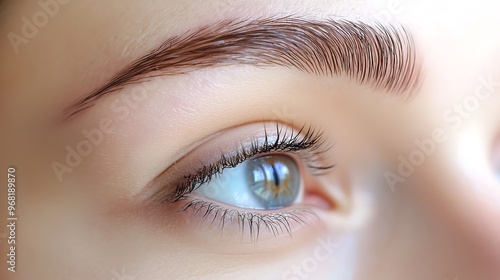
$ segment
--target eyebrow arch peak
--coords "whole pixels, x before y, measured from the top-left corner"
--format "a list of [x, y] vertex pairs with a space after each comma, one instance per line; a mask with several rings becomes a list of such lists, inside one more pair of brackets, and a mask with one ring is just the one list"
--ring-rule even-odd
[[105, 84], [74, 103], [65, 110], [65, 115], [70, 116], [93, 105], [96, 100], [107, 94], [121, 89], [126, 85], [139, 82], [148, 77], [182, 74], [208, 67], [242, 64], [263, 67], [274, 65], [298, 69], [310, 74], [331, 76], [346, 75], [359, 83], [367, 83], [374, 88], [397, 93], [411, 91], [417, 87], [420, 79], [421, 68], [412, 36], [403, 26], [377, 23], [369, 24], [342, 19], [310, 20], [290, 16], [244, 20], [226, 20], [199, 28], [184, 35], [175, 36], [168, 39], [155, 49], [127, 66]]

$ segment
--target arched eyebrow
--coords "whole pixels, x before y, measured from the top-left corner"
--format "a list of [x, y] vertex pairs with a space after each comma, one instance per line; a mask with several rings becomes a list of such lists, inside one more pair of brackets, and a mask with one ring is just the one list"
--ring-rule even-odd
[[421, 74], [421, 67], [414, 42], [410, 32], [402, 26], [375, 22], [371, 24], [346, 20], [310, 20], [294, 17], [277, 17], [251, 20], [226, 20], [211, 24], [185, 34], [169, 38], [156, 48], [127, 66], [105, 84], [66, 108], [65, 115], [70, 116], [92, 106], [96, 100], [129, 84], [138, 82], [151, 76], [178, 75], [208, 67], [225, 66], [237, 64], [252, 65], [260, 67], [277, 66], [295, 68], [310, 74], [331, 76], [346, 75], [360, 83], [365, 83], [375, 88], [395, 93], [410, 92], [418, 86]]

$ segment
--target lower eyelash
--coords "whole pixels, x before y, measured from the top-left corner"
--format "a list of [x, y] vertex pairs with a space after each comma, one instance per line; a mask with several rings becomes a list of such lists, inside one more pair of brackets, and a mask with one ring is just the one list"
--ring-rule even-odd
[[297, 208], [280, 212], [275, 212], [263, 214], [255, 212], [246, 212], [234, 209], [230, 209], [224, 208], [217, 204], [197, 199], [186, 197], [184, 198], [189, 201], [178, 211], [181, 212], [191, 210], [195, 216], [199, 216], [204, 222], [209, 221], [210, 226], [218, 226], [222, 231], [228, 224], [237, 222], [243, 237], [247, 231], [253, 244], [257, 242], [259, 238], [261, 229], [265, 229], [275, 237], [285, 233], [285, 232], [291, 237], [295, 223], [296, 225], [304, 227], [308, 226], [311, 219], [320, 220], [315, 212], [309, 209], [301, 208]]
[[290, 129], [276, 122], [275, 134], [268, 133], [264, 123], [264, 133], [263, 137], [252, 139], [233, 152], [221, 155], [219, 159], [212, 163], [203, 165], [187, 175], [173, 177], [169, 184], [165, 185], [153, 195], [153, 200], [169, 204], [176, 204], [175, 208], [178, 212], [193, 212], [185, 215], [197, 216], [201, 220], [200, 224], [206, 223], [211, 227], [218, 227], [224, 234], [224, 228], [240, 230], [242, 237], [249, 235], [251, 243], [257, 243], [262, 231], [272, 236], [287, 234], [291, 237], [296, 228], [309, 226], [311, 221], [316, 222], [320, 220], [317, 214], [308, 207], [294, 207], [270, 211], [254, 211], [250, 209], [236, 209], [201, 199], [191, 193], [199, 187], [212, 180], [214, 176], [221, 175], [226, 168], [232, 168], [245, 161], [255, 156], [276, 153], [293, 154], [302, 161], [312, 175], [318, 176], [335, 167], [329, 163], [325, 155], [332, 146], [328, 144], [322, 133], [312, 126], [303, 125], [299, 130]]

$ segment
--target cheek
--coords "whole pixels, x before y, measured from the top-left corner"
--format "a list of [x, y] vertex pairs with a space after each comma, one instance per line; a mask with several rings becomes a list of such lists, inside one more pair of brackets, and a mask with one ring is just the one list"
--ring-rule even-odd
[[[260, 279], [321, 279], [326, 275], [336, 276], [345, 273], [352, 273], [354, 256], [352, 254], [353, 248], [350, 240], [338, 238], [330, 234], [316, 232], [313, 239], [308, 240], [294, 241], [285, 251], [279, 250], [273, 250], [263, 253], [251, 248], [252, 245], [239, 245], [229, 242], [222, 242], [215, 248], [186, 246], [181, 248], [174, 244], [169, 245], [170, 252], [176, 251], [175, 255], [151, 248], [152, 257], [155, 268], [146, 262], [137, 270], [146, 272], [144, 279], [157, 279], [149, 275], [150, 271], [154, 271], [180, 279], [188, 275], [192, 275], [193, 270], [207, 278], [211, 276], [217, 279], [255, 279], [258, 274]], [[251, 254], [238, 254], [242, 247], [246, 247]], [[224, 247], [227, 253], [221, 254], [215, 253]], [[220, 271], [224, 271], [223, 276]]]

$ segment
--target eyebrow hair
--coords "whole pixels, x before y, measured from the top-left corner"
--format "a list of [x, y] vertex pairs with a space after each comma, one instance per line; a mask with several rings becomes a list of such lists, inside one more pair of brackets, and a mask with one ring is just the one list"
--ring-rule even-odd
[[70, 116], [90, 107], [100, 98], [107, 94], [121, 89], [129, 84], [136, 83], [150, 77], [182, 74], [208, 67], [225, 66], [240, 64], [264, 67], [272, 65], [298, 69], [310, 74], [331, 76], [346, 75], [360, 83], [367, 83], [374, 88], [398, 93], [411, 91], [417, 87], [420, 79], [421, 69], [414, 42], [410, 32], [402, 26], [375, 22], [370, 24], [342, 19], [338, 20], [330, 19], [322, 21], [290, 17], [268, 18], [249, 20], [226, 20], [199, 28], [186, 34], [169, 38], [158, 47], [127, 66], [105, 84], [79, 100], [65, 110], [66, 115]]

